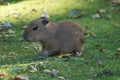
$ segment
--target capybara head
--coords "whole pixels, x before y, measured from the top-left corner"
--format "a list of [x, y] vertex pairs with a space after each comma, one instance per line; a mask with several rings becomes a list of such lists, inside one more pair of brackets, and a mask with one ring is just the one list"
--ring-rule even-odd
[[30, 41], [39, 41], [41, 37], [40, 35], [43, 29], [44, 31], [45, 27], [49, 22], [49, 21], [46, 17], [42, 17], [40, 18], [39, 18], [31, 22], [27, 27], [24, 32], [23, 36], [25, 40]]

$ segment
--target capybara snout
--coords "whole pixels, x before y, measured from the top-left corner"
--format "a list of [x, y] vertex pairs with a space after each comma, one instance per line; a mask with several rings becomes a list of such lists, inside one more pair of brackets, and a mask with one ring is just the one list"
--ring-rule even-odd
[[[30, 36], [29, 36], [29, 31], [26, 29], [24, 30], [23, 37], [26, 41], [32, 41], [29, 39]], [[31, 37], [33, 37], [31, 36]]]
[[55, 54], [62, 53], [66, 54], [64, 53], [69, 53], [73, 54], [74, 52], [74, 54], [79, 53], [81, 54], [84, 42], [84, 33], [81, 26], [78, 26], [80, 25], [72, 21], [62, 21], [57, 23], [53, 23], [48, 20], [48, 18], [44, 17], [40, 17], [42, 18], [39, 18], [31, 22], [30, 23], [26, 29], [24, 31], [23, 36], [26, 41], [40, 41], [42, 44], [42, 49], [41, 54], [36, 55], [38, 56], [42, 56], [44, 57], [49, 56]]

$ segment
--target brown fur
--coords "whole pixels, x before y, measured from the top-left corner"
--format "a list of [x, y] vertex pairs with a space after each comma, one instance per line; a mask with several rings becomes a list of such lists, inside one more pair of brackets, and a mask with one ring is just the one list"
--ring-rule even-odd
[[[84, 34], [82, 29], [77, 23], [70, 21], [64, 21], [56, 23], [48, 22], [47, 24], [43, 24], [42, 21], [41, 17], [40, 19], [35, 20], [31, 22], [27, 28], [26, 28], [24, 32], [24, 36], [25, 40], [30, 41], [40, 41], [42, 44], [42, 49], [41, 53], [36, 56], [42, 56], [44, 57], [49, 56], [54, 54], [63, 53], [67, 53], [76, 54], [76, 52], [77, 52], [81, 53], [84, 41]], [[34, 26], [35, 28], [37, 25], [38, 29], [37, 30], [33, 30]]]

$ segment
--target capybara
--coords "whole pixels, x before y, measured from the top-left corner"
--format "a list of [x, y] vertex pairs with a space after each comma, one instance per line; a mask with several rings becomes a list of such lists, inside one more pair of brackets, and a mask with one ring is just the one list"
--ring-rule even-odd
[[42, 45], [42, 51], [36, 56], [39, 57], [45, 57], [53, 55], [56, 55], [61, 53], [65, 54], [68, 53], [73, 55], [80, 54], [81, 54], [83, 46], [84, 40], [84, 33], [81, 26], [80, 26], [76, 23], [72, 21], [61, 21], [57, 23], [50, 22], [47, 17], [41, 17], [37, 19], [32, 21], [27, 27], [24, 31], [24, 32], [23, 36], [26, 41], [32, 42], [36, 41], [40, 41]]

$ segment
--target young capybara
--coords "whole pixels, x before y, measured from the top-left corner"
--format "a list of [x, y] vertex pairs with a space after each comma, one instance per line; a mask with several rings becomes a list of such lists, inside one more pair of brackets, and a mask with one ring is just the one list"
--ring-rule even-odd
[[42, 44], [42, 49], [41, 53], [36, 56], [37, 57], [45, 57], [53, 55], [56, 55], [60, 53], [66, 54], [67, 53], [74, 55], [81, 55], [82, 50], [84, 41], [84, 33], [81, 27], [76, 23], [72, 21], [64, 21], [56, 23], [53, 23], [48, 20], [49, 19], [45, 17], [41, 17], [31, 22], [24, 31], [24, 34], [23, 35], [25, 40], [31, 42], [36, 41], [40, 41]]

